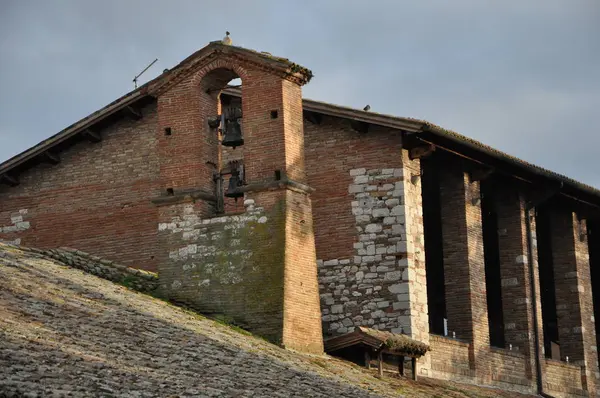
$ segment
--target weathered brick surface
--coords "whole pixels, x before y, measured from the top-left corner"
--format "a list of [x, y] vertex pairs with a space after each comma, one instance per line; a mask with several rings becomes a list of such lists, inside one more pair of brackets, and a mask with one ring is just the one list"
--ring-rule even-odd
[[544, 381], [544, 390], [546, 393], [558, 398], [580, 396], [589, 396], [586, 391], [583, 390], [581, 380], [581, 367], [579, 366], [549, 359], [544, 359], [545, 376]]
[[317, 259], [351, 258], [355, 252], [353, 245], [356, 241], [357, 234], [355, 217], [352, 213], [352, 203], [355, 194], [348, 192], [348, 187], [354, 183], [354, 177], [349, 174], [350, 170], [363, 168], [367, 170], [397, 168], [401, 167], [401, 138], [399, 132], [373, 126], [368, 134], [361, 134], [352, 129], [349, 121], [335, 118], [324, 117], [320, 125], [306, 121], [304, 126], [305, 132], [305, 145], [306, 167], [309, 184], [315, 191], [312, 196]]
[[[501, 289], [506, 343], [506, 348], [512, 347], [514, 351], [522, 352], [526, 358], [524, 372], [526, 377], [535, 380], [535, 352], [534, 347], [532, 297], [530, 271], [529, 267], [526, 222], [526, 201], [514, 188], [507, 187], [495, 192], [495, 204], [498, 216], [498, 233], [500, 256]], [[537, 303], [540, 301], [538, 296]]]
[[[258, 207], [241, 215], [209, 218], [211, 208], [201, 204], [170, 205], [162, 209], [160, 229], [167, 231], [175, 223], [175, 237], [167, 232], [161, 235], [161, 245], [173, 250], [167, 260], [163, 255], [160, 270], [163, 287], [168, 294], [205, 312], [220, 313], [286, 347], [322, 353], [322, 341], [311, 203], [306, 193], [293, 192], [281, 187], [270, 191], [261, 188], [245, 193], [246, 202]], [[216, 96], [204, 93], [209, 88], [220, 88], [232, 77], [231, 70], [242, 79], [242, 126], [244, 137], [243, 163], [246, 183], [251, 187], [275, 181], [279, 176], [305, 184], [302, 102], [300, 86], [254, 65], [247, 65], [226, 55], [217, 60], [197, 67], [159, 97], [159, 119], [178, 123], [191, 134], [198, 128], [203, 129], [198, 148], [189, 148], [184, 139], [173, 144], [171, 152], [161, 152], [161, 165], [171, 165], [179, 149], [184, 156], [189, 153], [193, 163], [187, 172], [166, 166], [161, 169], [164, 178], [185, 188], [198, 188], [214, 192], [211, 166], [206, 161], [222, 166], [215, 137], [204, 120], [218, 111]], [[178, 105], [173, 95], [203, 104], [199, 113]], [[237, 210], [228, 201], [227, 212]]]
[[[157, 211], [149, 199], [160, 194], [158, 155], [155, 134], [157, 127], [156, 105], [149, 105], [142, 109], [142, 119], [138, 121], [123, 118], [101, 132], [103, 139], [100, 143], [92, 143], [84, 140], [60, 153], [61, 163], [56, 165], [41, 164], [20, 175], [21, 184], [15, 188], [0, 184], [0, 224], [3, 228], [0, 238], [42, 248], [65, 246], [78, 248], [115, 261], [149, 270], [156, 270], [158, 249], [156, 238]], [[11, 218], [22, 217], [23, 222], [13, 223]]]
[[431, 361], [432, 377], [451, 380], [470, 382], [474, 382], [475, 373], [470, 364], [469, 343], [436, 335], [430, 335], [431, 357]]
[[568, 355], [570, 362], [584, 367], [582, 375], [582, 387], [589, 391], [592, 395], [596, 393], [599, 376], [598, 370], [593, 305], [591, 286], [587, 240], [585, 221], [580, 220], [576, 213], [556, 209], [551, 216], [552, 239], [554, 272], [557, 304], [558, 326], [561, 354], [563, 361]]
[[479, 196], [479, 183], [471, 181], [468, 174], [459, 169], [449, 168], [441, 173], [442, 230], [443, 234], [444, 269], [448, 320], [448, 331], [456, 333], [456, 337], [472, 343], [470, 347], [473, 367], [477, 368], [478, 364], [485, 362], [484, 351], [489, 345], [489, 331], [488, 324], [481, 216], [481, 207], [475, 201]]

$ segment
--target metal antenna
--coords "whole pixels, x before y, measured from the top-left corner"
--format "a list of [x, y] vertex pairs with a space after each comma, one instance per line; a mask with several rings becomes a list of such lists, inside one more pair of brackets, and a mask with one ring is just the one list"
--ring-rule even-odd
[[135, 76], [133, 80], [134, 84], [134, 88], [137, 88], [137, 81], [140, 76], [146, 71], [155, 63], [158, 61], [158, 58], [157, 58], [153, 61], [144, 69], [136, 76]]

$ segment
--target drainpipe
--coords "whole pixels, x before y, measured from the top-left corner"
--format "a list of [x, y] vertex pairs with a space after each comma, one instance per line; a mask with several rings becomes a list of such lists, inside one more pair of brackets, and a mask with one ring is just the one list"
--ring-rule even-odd
[[541, 199], [535, 203], [530, 202], [525, 205], [525, 222], [527, 241], [528, 259], [530, 282], [530, 287], [532, 299], [532, 305], [534, 336], [534, 356], [535, 354], [537, 389], [539, 395], [546, 398], [553, 398], [552, 396], [543, 392], [543, 375], [540, 357], [540, 351], [539, 330], [537, 308], [537, 297], [535, 293], [535, 277], [534, 266], [532, 234], [530, 217], [531, 211], [545, 202], [558, 193], [563, 186], [561, 181], [559, 188], [554, 192]]

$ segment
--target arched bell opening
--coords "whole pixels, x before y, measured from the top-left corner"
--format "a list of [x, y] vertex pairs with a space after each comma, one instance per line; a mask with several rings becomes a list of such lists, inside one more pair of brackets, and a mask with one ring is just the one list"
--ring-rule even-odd
[[227, 68], [217, 68], [206, 74], [200, 82], [200, 87], [202, 100], [200, 105], [203, 114], [207, 116], [205, 125], [208, 129], [208, 135], [214, 139], [211, 145], [210, 163], [215, 167], [213, 175], [215, 194], [217, 199], [216, 208], [216, 214], [239, 212], [244, 211], [243, 202], [243, 192], [239, 190], [245, 183], [243, 160], [243, 147], [244, 143], [243, 130], [242, 100], [241, 96], [227, 94], [227, 90], [235, 89], [239, 90], [242, 85], [242, 80], [236, 72]]

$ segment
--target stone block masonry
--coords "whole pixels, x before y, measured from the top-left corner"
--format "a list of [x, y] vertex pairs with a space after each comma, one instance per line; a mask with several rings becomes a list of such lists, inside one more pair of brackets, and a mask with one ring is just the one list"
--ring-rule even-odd
[[342, 334], [353, 331], [355, 326], [367, 326], [377, 329], [410, 334], [411, 330], [409, 298], [406, 222], [404, 200], [403, 169], [370, 169], [361, 168], [349, 170], [354, 182], [347, 190], [353, 195], [352, 212], [355, 217], [358, 240], [354, 245], [356, 255], [352, 258], [340, 259], [318, 260], [320, 288], [324, 330], [327, 335]]
[[[28, 215], [28, 209], [20, 209], [19, 211], [10, 214], [10, 224], [5, 226], [0, 225], [0, 233], [8, 235], [18, 236], [20, 232], [30, 229], [31, 225], [29, 221], [27, 221]], [[6, 240], [7, 243], [20, 244], [22, 239], [19, 237], [15, 237], [12, 239]]]
[[319, 277], [323, 325], [325, 334], [331, 336], [353, 331], [356, 326], [367, 326], [377, 329], [406, 334], [421, 341], [428, 342], [427, 301], [425, 284], [422, 215], [419, 178], [413, 179], [414, 175], [418, 175], [419, 166], [418, 161], [410, 161], [407, 156], [403, 160], [403, 167], [375, 169], [358, 168], [348, 171], [353, 181], [347, 189], [351, 198], [351, 211], [355, 218], [357, 236], [354, 245], [355, 255], [350, 258], [319, 260]]

